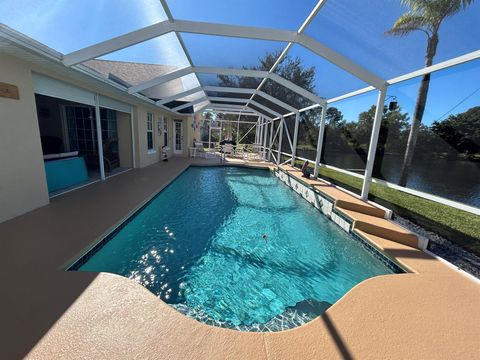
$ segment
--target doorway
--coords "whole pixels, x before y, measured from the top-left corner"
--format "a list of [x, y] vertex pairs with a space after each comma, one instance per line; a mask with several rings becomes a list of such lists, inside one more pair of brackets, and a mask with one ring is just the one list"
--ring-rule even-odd
[[183, 122], [180, 120], [175, 120], [174, 123], [174, 154], [183, 154]]

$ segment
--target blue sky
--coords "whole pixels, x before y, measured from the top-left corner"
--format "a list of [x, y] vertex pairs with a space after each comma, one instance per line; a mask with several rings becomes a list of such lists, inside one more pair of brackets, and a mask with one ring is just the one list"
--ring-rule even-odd
[[[424, 124], [429, 125], [436, 120], [443, 120], [450, 114], [456, 114], [467, 110], [475, 106], [480, 106], [480, 60], [462, 64], [455, 67], [436, 72], [432, 74], [428, 98], [423, 120]], [[348, 99], [330, 104], [330, 105], [340, 109], [348, 121], [357, 121], [359, 113], [368, 110], [371, 106], [376, 104], [378, 91], [371, 92]], [[403, 112], [407, 112], [412, 116], [419, 86], [420, 78], [416, 78], [390, 86], [386, 94], [396, 96]], [[466, 100], [462, 101], [477, 90], [479, 90]], [[386, 104], [390, 101], [387, 97]]]
[[[166, 19], [159, 0], [0, 0], [0, 21], [63, 53], [67, 53], [78, 49]], [[398, 0], [329, 0], [306, 30], [307, 34], [386, 79], [421, 68], [424, 60], [425, 36], [420, 33], [401, 38], [388, 36], [384, 34], [403, 11]], [[304, 0], [296, 2], [289, 0], [201, 0], [168, 0], [174, 18], [294, 30], [298, 29], [315, 4], [315, 0]], [[286, 43], [183, 34], [183, 38], [195, 65], [237, 67], [255, 65], [265, 53], [284, 49]], [[438, 118], [480, 85], [480, 65], [473, 63], [452, 70], [444, 71], [434, 75], [425, 120], [426, 124]], [[449, 19], [443, 24], [440, 34], [440, 43], [435, 61], [441, 61], [479, 49], [480, 27], [480, 1], [476, 1], [468, 10]], [[318, 94], [327, 98], [334, 97], [365, 86], [363, 82], [298, 45], [293, 45], [290, 56], [300, 57], [306, 66], [315, 66], [317, 72], [316, 89]], [[106, 59], [187, 66], [187, 61], [174, 34], [164, 36], [106, 56]], [[416, 80], [391, 87], [389, 92], [396, 96], [405, 110], [412, 111], [418, 84]], [[338, 104], [348, 118], [355, 119], [357, 115], [375, 101], [375, 95], [361, 97]], [[453, 111], [458, 112], [480, 103], [479, 93]]]

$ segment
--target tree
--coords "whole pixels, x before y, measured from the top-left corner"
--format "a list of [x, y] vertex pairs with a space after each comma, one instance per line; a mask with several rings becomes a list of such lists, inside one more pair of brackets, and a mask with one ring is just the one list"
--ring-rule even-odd
[[[373, 172], [373, 177], [384, 179], [382, 171], [383, 162], [385, 153], [394, 151], [398, 151], [399, 144], [400, 140], [408, 125], [408, 113], [402, 113], [402, 108], [398, 106], [391, 110], [386, 106], [384, 106], [382, 120], [380, 127], [375, 157]], [[367, 150], [369, 145], [371, 133], [373, 126], [376, 110], [376, 105], [372, 105], [369, 110], [359, 114], [359, 121], [357, 122], [354, 136], [362, 146]]]
[[[300, 58], [287, 56], [275, 67], [275, 73], [308, 91], [315, 93], [315, 67], [305, 67]], [[308, 148], [316, 146], [318, 135], [318, 118], [319, 109], [315, 109], [300, 114], [300, 123], [298, 137], [298, 146], [303, 146]], [[311, 105], [310, 101], [304, 97], [272, 80], [268, 79], [262, 86], [262, 91], [295, 108], [300, 109], [305, 107]], [[219, 86], [249, 88], [255, 89], [259, 86], [262, 79], [249, 77], [218, 75]], [[273, 66], [279, 57], [281, 52], [266, 53], [263, 58], [259, 59], [259, 66], [243, 67], [243, 69], [269, 71]], [[279, 113], [284, 114], [289, 112], [289, 111], [270, 101], [258, 95], [254, 97], [255, 101]], [[291, 137], [293, 132], [294, 122], [290, 117], [284, 118]], [[217, 96], [244, 98], [245, 94], [231, 93], [222, 93]], [[287, 141], [283, 141], [282, 146], [283, 150], [288, 152]], [[283, 139], [286, 140], [286, 134]]]
[[325, 155], [328, 148], [331, 151], [340, 151], [348, 146], [345, 139], [342, 136], [342, 129], [346, 123], [342, 112], [338, 108], [334, 107], [329, 107], [326, 112], [325, 119], [325, 132], [323, 144], [322, 149], [322, 155], [321, 162], [326, 163]]
[[[294, 58], [287, 56], [276, 66], [275, 73], [308, 91], [315, 93], [315, 67], [305, 68], [301, 61], [298, 57]], [[298, 109], [305, 107], [311, 104], [306, 98], [269, 79], [262, 85], [262, 91]], [[218, 75], [219, 82], [219, 86], [250, 88], [256, 89], [260, 83], [261, 79], [250, 77], [245, 77]], [[280, 56], [280, 52], [274, 52], [272, 53], [267, 53], [263, 58], [259, 59], [259, 66], [243, 67], [243, 69], [269, 71]], [[254, 100], [280, 112], [289, 112], [284, 109], [278, 109], [278, 106], [261, 97], [257, 96]], [[243, 94], [228, 94], [229, 97], [238, 97]]]
[[[427, 37], [427, 46], [425, 56], [425, 67], [431, 66], [438, 47], [439, 39], [439, 30], [442, 23], [445, 19], [452, 16], [468, 7], [475, 0], [402, 0], [402, 4], [408, 8], [408, 11], [401, 15], [397, 20], [391, 29], [386, 32], [388, 35], [405, 36], [413, 32], [418, 31], [423, 32]], [[430, 73], [423, 76], [419, 87], [411, 126], [399, 181], [399, 186], [405, 186], [407, 182], [409, 173], [411, 166], [419, 131], [425, 109], [430, 83]]]
[[436, 120], [432, 125], [432, 131], [459, 153], [470, 154], [476, 154], [480, 152], [480, 106], [478, 106], [470, 109], [465, 112], [455, 115], [451, 115], [445, 120], [440, 122]]

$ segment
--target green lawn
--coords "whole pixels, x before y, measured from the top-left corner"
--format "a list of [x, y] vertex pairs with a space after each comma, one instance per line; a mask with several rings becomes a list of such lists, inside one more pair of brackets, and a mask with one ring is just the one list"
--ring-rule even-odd
[[[427, 229], [435, 232], [443, 236], [475, 254], [480, 255], [480, 216], [470, 213], [409, 194], [379, 184], [371, 183], [369, 198], [391, 209], [396, 213]], [[320, 177], [337, 184], [353, 190], [360, 190], [362, 186], [362, 179], [331, 169], [321, 167], [319, 170]]]

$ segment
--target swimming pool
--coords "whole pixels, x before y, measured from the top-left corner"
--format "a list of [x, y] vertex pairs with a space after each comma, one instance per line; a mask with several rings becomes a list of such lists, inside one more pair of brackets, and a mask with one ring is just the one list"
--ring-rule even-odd
[[300, 325], [316, 317], [358, 283], [370, 277], [394, 272], [350, 235], [346, 233], [266, 170], [231, 167], [190, 167], [175, 180], [92, 250], [72, 266], [73, 270], [117, 273], [134, 280], [183, 313], [204, 322], [225, 327], [256, 331], [280, 330]]

